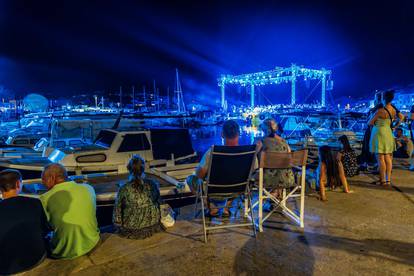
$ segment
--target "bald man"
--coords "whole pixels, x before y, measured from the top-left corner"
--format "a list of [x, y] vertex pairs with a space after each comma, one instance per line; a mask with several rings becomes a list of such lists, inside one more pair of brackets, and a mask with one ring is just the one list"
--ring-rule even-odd
[[42, 173], [42, 183], [48, 188], [48, 192], [40, 196], [40, 198], [48, 219], [49, 223], [54, 231], [51, 242], [51, 257], [55, 258], [72, 259], [87, 254], [96, 246], [100, 239], [96, 216], [96, 197], [94, 189], [90, 185], [84, 184], [79, 184], [68, 180], [66, 170], [61, 164], [53, 163], [46, 166]]

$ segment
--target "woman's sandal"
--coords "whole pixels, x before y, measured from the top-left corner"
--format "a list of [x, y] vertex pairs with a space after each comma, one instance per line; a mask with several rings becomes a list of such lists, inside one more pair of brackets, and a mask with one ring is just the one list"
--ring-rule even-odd
[[380, 181], [380, 185], [384, 187], [387, 187], [388, 186], [387, 183], [389, 181]]

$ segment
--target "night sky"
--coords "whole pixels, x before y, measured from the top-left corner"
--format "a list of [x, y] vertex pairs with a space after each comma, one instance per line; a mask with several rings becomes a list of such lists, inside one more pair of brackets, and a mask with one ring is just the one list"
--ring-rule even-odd
[[[289, 66], [292, 62], [307, 67], [332, 69], [335, 85], [332, 93], [335, 99], [345, 96], [359, 97], [371, 95], [374, 90], [414, 83], [414, 1], [268, 1], [261, 3], [257, 1], [223, 1], [171, 1], [141, 4], [137, 1], [113, 1], [110, 5], [103, 1], [0, 1], [0, 84], [21, 96], [33, 91], [53, 96], [86, 93], [92, 94], [95, 90], [114, 91], [121, 85], [127, 90], [133, 84], [139, 89], [144, 85], [151, 88], [154, 78], [162, 94], [174, 84], [174, 71], [176, 66], [180, 71], [185, 98], [212, 104], [220, 97], [216, 81], [217, 76], [222, 73], [234, 74], [272, 69], [276, 66]], [[264, 89], [267, 97], [276, 102], [276, 94], [290, 92], [287, 87]]]

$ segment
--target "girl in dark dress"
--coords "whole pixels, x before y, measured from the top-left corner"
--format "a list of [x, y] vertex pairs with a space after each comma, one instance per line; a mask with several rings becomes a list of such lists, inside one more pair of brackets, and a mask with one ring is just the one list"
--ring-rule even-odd
[[351, 177], [355, 176], [359, 174], [359, 167], [357, 161], [357, 157], [354, 150], [352, 148], [346, 135], [341, 135], [338, 140], [342, 143], [342, 150], [339, 152], [338, 157], [342, 162], [346, 178], [347, 177]]

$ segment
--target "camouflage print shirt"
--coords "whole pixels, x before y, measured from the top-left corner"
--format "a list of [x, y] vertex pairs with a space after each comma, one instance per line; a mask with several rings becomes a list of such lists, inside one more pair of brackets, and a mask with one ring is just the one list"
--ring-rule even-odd
[[160, 194], [157, 182], [151, 179], [143, 178], [143, 179], [134, 180], [140, 182], [140, 183], [135, 184], [133, 180], [126, 183], [119, 189], [113, 212], [113, 223], [117, 226], [119, 234], [128, 238], [138, 239], [147, 237], [161, 230], [160, 217]]

